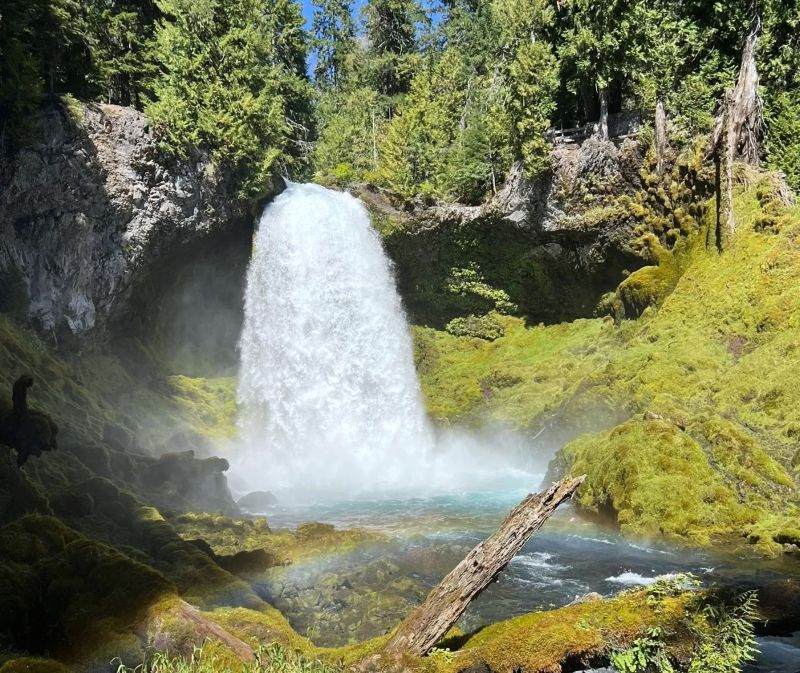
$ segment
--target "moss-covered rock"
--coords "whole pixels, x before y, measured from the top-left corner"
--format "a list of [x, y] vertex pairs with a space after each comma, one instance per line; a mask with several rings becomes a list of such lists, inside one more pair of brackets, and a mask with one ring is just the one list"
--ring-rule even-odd
[[5, 673], [70, 673], [71, 669], [69, 667], [58, 661], [51, 659], [36, 657], [21, 657], [8, 660], [0, 666], [0, 672]]
[[15, 454], [10, 448], [0, 445], [0, 524], [5, 524], [27, 513], [52, 514], [51, 506], [41, 487], [33, 481], [23, 472], [19, 470]]
[[155, 570], [133, 560], [112, 547], [90, 540], [51, 517], [28, 515], [0, 529], [0, 555], [4, 560], [0, 570], [0, 633], [11, 635], [15, 647], [35, 652], [48, 651], [64, 661], [83, 664], [92, 660], [107, 661], [106, 656], [115, 652], [142, 652], [142, 645], [133, 634], [152, 603], [175, 592], [174, 586]]
[[248, 519], [234, 519], [221, 514], [197, 513], [189, 512], [173, 518], [172, 522], [182, 537], [187, 540], [202, 539], [210, 546], [214, 553], [222, 557], [231, 557], [243, 551], [265, 550], [272, 560], [272, 565], [283, 565], [322, 553], [344, 552], [362, 545], [382, 540], [381, 536], [358, 529], [337, 529], [332, 525], [313, 522], [302, 524], [294, 531], [284, 529], [272, 531], [264, 517]]

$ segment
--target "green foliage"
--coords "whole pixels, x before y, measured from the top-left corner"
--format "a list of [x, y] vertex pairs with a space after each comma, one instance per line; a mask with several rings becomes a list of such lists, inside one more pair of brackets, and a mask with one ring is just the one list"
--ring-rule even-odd
[[93, 98], [116, 104], [142, 106], [148, 93], [148, 81], [154, 69], [150, 48], [154, 22], [158, 12], [152, 0], [107, 2], [100, 0], [81, 2], [74, 0], [41, 0], [25, 1], [12, 0], [4, 4], [0, 30], [0, 147], [5, 145], [4, 139], [19, 143], [32, 139], [32, 118], [42, 94], [70, 93], [82, 98]]
[[299, 7], [290, 0], [266, 3], [262, 0], [209, 1], [197, 3], [186, 0], [160, 0], [159, 7], [166, 17], [158, 23], [154, 53], [162, 71], [152, 84], [156, 99], [146, 109], [163, 135], [166, 146], [176, 153], [184, 155], [193, 148], [208, 149], [215, 163], [235, 176], [244, 195], [255, 199], [272, 191], [272, 180], [277, 170], [286, 170], [302, 158], [301, 142], [310, 134], [308, 112], [310, 91], [304, 75], [305, 41]]
[[545, 139], [545, 133], [550, 125], [550, 117], [554, 108], [553, 96], [557, 85], [556, 62], [549, 45], [542, 42], [525, 43], [517, 49], [516, 57], [509, 67], [511, 110], [514, 122], [517, 156], [523, 160], [529, 174], [535, 176], [549, 166], [549, 146]]
[[402, 194], [411, 196], [430, 184], [433, 191], [443, 192], [445, 188], [443, 184], [447, 171], [447, 152], [454, 142], [457, 126], [455, 122], [464, 107], [467, 87], [467, 73], [463, 57], [457, 50], [448, 50], [435, 62], [427, 62], [424, 67], [426, 74], [415, 77], [408, 95], [389, 124], [380, 149], [382, 162], [381, 174], [388, 185]]
[[504, 328], [492, 314], [481, 316], [476, 316], [472, 315], [462, 318], [456, 318], [450, 321], [446, 326], [446, 331], [451, 334], [458, 337], [470, 337], [483, 339], [488, 341], [492, 341], [504, 335]]
[[612, 653], [610, 657], [610, 664], [621, 673], [675, 673], [675, 669], [669, 659], [665, 645], [661, 639], [661, 631], [657, 628], [650, 628], [645, 637], [637, 638], [630, 647], [625, 650]]
[[365, 85], [354, 84], [347, 88], [326, 90], [320, 96], [318, 114], [320, 120], [319, 137], [314, 146], [312, 158], [316, 180], [343, 186], [351, 183], [366, 180], [375, 175], [378, 169], [378, 145], [382, 137], [385, 124], [385, 103], [377, 91]]
[[314, 0], [314, 9], [312, 29], [313, 35], [313, 44], [317, 59], [314, 72], [316, 81], [320, 86], [337, 88], [344, 82], [347, 75], [346, 69], [348, 62], [348, 57], [355, 49], [356, 28], [350, 0]]
[[691, 609], [693, 616], [687, 625], [694, 643], [692, 656], [687, 662], [670, 651], [669, 640], [671, 633], [659, 627], [651, 627], [645, 635], [635, 640], [629, 647], [611, 652], [610, 664], [621, 673], [674, 673], [681, 670], [690, 673], [739, 673], [743, 664], [754, 659], [757, 650], [753, 623], [758, 619], [756, 591], [748, 591], [732, 599], [709, 592], [698, 591], [700, 583], [693, 575], [679, 575], [674, 577], [661, 578], [645, 591], [652, 606], [670, 596], [678, 596], [692, 588], [694, 592]]
[[688, 673], [740, 673], [742, 664], [753, 660], [758, 652], [753, 624], [757, 619], [757, 592], [749, 591], [738, 597], [732, 605], [710, 603], [703, 607], [702, 615], [712, 627], [709, 631], [701, 631], [698, 650], [688, 669]]
[[[297, 652], [293, 652], [277, 643], [263, 645], [256, 650], [254, 661], [241, 664], [241, 673], [339, 673], [339, 668], [315, 659], [310, 659]], [[117, 660], [117, 673], [217, 673], [222, 670], [229, 670], [230, 663], [219, 659], [208, 646], [195, 647], [190, 657], [176, 657], [164, 652], [157, 652], [147, 661], [134, 668], [129, 668]]]
[[43, 89], [42, 66], [42, 55], [37, 46], [36, 41], [47, 37], [37, 35], [36, 27], [41, 21], [41, 15], [44, 10], [44, 3], [25, 0], [11, 0], [4, 5], [0, 19], [0, 150], [4, 150], [10, 139], [23, 140], [30, 131], [30, 116], [38, 105], [38, 96]]
[[369, 47], [368, 77], [375, 89], [382, 95], [390, 98], [395, 97], [408, 91], [417, 61], [415, 51], [417, 45], [416, 24], [422, 17], [422, 11], [415, 0], [369, 0], [364, 9], [365, 26]]
[[85, 5], [87, 27], [90, 35], [91, 57], [91, 69], [89, 80], [95, 89], [90, 96], [103, 99], [109, 103], [134, 106], [141, 109], [150, 94], [149, 82], [156, 70], [156, 64], [152, 61], [151, 44], [155, 22], [159, 13], [155, 0], [123, 0], [111, 3], [100, 0], [92, 0]]
[[766, 146], [768, 160], [771, 166], [784, 172], [788, 182], [793, 189], [800, 190], [800, 85], [792, 91], [783, 92], [767, 100], [765, 112], [769, 130]]

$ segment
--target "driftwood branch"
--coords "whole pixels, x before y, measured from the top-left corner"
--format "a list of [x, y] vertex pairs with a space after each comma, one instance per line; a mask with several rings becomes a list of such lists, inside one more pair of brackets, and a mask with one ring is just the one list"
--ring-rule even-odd
[[585, 477], [580, 477], [573, 479], [566, 479], [554, 484], [546, 492], [529, 495], [512, 511], [493, 535], [475, 547], [431, 592], [421, 606], [415, 609], [401, 624], [386, 646], [385, 651], [391, 654], [409, 654], [424, 656], [442, 638], [464, 612], [474, 598], [499, 574], [530, 538], [554, 512], [559, 505], [572, 496]]

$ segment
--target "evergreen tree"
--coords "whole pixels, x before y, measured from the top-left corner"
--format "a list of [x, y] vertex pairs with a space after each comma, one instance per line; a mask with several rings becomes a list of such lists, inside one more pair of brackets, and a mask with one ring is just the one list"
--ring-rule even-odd
[[546, 35], [553, 22], [553, 12], [548, 0], [494, 0], [495, 21], [503, 27], [500, 34], [503, 55], [500, 61], [508, 87], [508, 104], [515, 157], [523, 161], [530, 175], [536, 175], [549, 164], [550, 147], [545, 136], [551, 122], [551, 116], [555, 108], [555, 95], [558, 84], [558, 63]]
[[380, 161], [379, 148], [386, 123], [382, 98], [376, 91], [367, 86], [357, 84], [343, 90], [329, 90], [322, 93], [319, 107], [320, 136], [314, 150], [313, 159], [317, 177], [321, 181], [345, 185], [351, 182], [365, 180], [370, 181], [376, 179]]
[[340, 87], [346, 79], [346, 66], [349, 54], [353, 52], [355, 44], [356, 28], [350, 0], [314, 0], [314, 11], [312, 28], [314, 35], [314, 46], [316, 54], [315, 79], [318, 84], [325, 87]]
[[763, 34], [759, 56], [765, 112], [768, 129], [766, 148], [768, 162], [785, 173], [790, 184], [795, 190], [800, 190], [800, 0], [766, 0], [761, 5], [763, 28]]
[[508, 90], [498, 76], [477, 83], [474, 93], [468, 89], [466, 106], [453, 147], [449, 154], [446, 190], [450, 197], [463, 202], [474, 204], [479, 203], [487, 193], [495, 193], [513, 161], [512, 122], [509, 112]]
[[84, 5], [88, 25], [92, 35], [92, 72], [90, 79], [97, 87], [97, 96], [110, 103], [133, 106], [141, 109], [148, 95], [147, 83], [155, 75], [155, 65], [151, 60], [152, 39], [158, 12], [153, 0], [94, 0]]
[[304, 78], [305, 46], [299, 7], [290, 0], [158, 0], [165, 17], [158, 25], [154, 52], [162, 70], [152, 85], [157, 100], [146, 109], [162, 133], [167, 146], [180, 155], [195, 147], [209, 150], [214, 161], [232, 172], [246, 195], [256, 198], [268, 190], [275, 171], [293, 163], [304, 154], [310, 108], [310, 88]]
[[416, 26], [422, 15], [420, 9], [415, 0], [370, 0], [364, 9], [365, 15], [366, 32], [370, 47], [370, 66], [372, 83], [379, 93], [388, 97], [395, 97], [408, 91], [417, 61], [416, 57]]
[[45, 1], [17, 0], [7, 0], [0, 11], [0, 152], [14, 142], [23, 139], [30, 130], [30, 116], [37, 106], [39, 97], [43, 89], [42, 70], [42, 55], [37, 45], [38, 38], [33, 27], [40, 22], [39, 15], [46, 10]]
[[381, 149], [382, 162], [381, 171], [387, 184], [400, 193], [411, 195], [418, 191], [441, 194], [446, 191], [447, 157], [455, 139], [459, 119], [466, 104], [468, 73], [463, 55], [456, 49], [447, 49], [437, 61], [429, 57], [425, 69], [413, 79], [411, 90], [389, 125]]

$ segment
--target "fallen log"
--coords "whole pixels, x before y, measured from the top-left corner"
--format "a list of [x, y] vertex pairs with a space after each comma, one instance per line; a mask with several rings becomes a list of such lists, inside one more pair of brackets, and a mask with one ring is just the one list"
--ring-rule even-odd
[[570, 498], [586, 477], [582, 476], [574, 479], [566, 479], [554, 484], [544, 493], [528, 495], [507, 517], [493, 535], [476, 546], [430, 593], [424, 602], [403, 621], [385, 647], [385, 652], [396, 655], [405, 654], [420, 656], [427, 654], [455, 623], [478, 594], [489, 585], [534, 534], [564, 501]]

